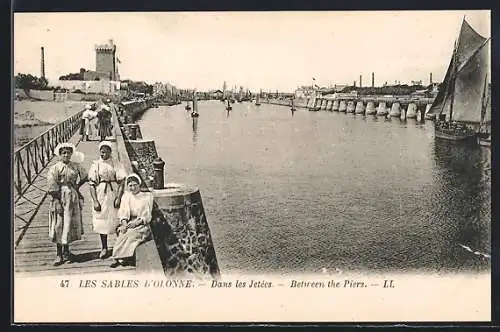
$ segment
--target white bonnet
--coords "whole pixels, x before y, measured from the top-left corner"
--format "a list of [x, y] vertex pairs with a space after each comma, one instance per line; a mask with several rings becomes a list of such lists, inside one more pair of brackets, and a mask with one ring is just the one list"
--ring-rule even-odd
[[59, 143], [54, 150], [54, 155], [59, 156], [61, 148], [68, 148], [72, 149], [73, 152], [71, 157], [71, 161], [74, 162], [80, 163], [84, 161], [84, 154], [81, 152], [76, 150], [76, 148], [74, 144], [69, 142], [62, 142], [64, 143]]
[[109, 141], [103, 141], [101, 142], [100, 142], [98, 146], [98, 150], [100, 150], [103, 146], [107, 146], [108, 147], [113, 151], [113, 143]]
[[140, 177], [136, 174], [134, 173], [132, 173], [128, 175], [125, 180], [125, 183], [127, 183], [130, 178], [133, 178], [137, 180], [139, 185], [142, 184], [142, 181]]

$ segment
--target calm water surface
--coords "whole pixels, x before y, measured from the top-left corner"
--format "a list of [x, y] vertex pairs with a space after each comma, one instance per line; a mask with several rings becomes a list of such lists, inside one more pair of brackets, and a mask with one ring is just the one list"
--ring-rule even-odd
[[346, 271], [377, 270], [431, 270], [436, 271], [489, 269], [489, 259], [464, 249], [460, 244], [480, 253], [490, 254], [491, 189], [490, 182], [490, 150], [434, 140], [432, 123], [420, 124], [412, 120], [386, 119], [333, 112], [299, 110], [292, 116], [288, 107], [269, 105], [256, 106], [250, 103], [235, 103], [229, 116], [219, 100], [199, 103], [200, 118], [195, 124], [182, 105], [149, 109], [139, 122], [144, 136], [155, 139], [159, 154], [165, 160], [167, 181], [195, 184], [200, 188], [221, 271], [268, 272], [316, 272], [324, 268]]

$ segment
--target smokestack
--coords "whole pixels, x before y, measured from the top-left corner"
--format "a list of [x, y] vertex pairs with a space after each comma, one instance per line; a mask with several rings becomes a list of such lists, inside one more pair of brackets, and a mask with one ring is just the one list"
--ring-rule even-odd
[[430, 83], [428, 84], [432, 84], [433, 83], [432, 78], [432, 73], [431, 71], [429, 81]]
[[372, 84], [371, 84], [373, 89], [374, 86], [374, 80], [375, 80], [374, 76], [374, 72], [372, 72]]
[[356, 81], [353, 81], [353, 86], [356, 87]]
[[362, 85], [362, 75], [360, 75], [359, 78], [359, 86], [361, 89]]
[[45, 78], [45, 72], [44, 55], [44, 47], [41, 47], [41, 78]]

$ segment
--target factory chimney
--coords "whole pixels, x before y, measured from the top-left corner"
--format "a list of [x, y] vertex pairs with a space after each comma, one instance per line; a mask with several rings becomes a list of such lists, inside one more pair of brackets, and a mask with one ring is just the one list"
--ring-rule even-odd
[[429, 80], [430, 84], [429, 82], [430, 86], [433, 82], [432, 79], [432, 71], [430, 74]]
[[372, 84], [371, 85], [373, 89], [374, 86], [374, 82], [375, 78], [374, 77], [374, 72], [372, 72]]
[[41, 78], [45, 78], [45, 71], [44, 54], [44, 47], [41, 47]]
[[361, 89], [362, 85], [362, 75], [360, 75], [359, 78], [359, 86]]

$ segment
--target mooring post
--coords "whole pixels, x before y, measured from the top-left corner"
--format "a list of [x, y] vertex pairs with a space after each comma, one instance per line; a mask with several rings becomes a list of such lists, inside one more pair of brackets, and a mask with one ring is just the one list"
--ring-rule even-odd
[[137, 138], [137, 127], [134, 123], [134, 125], [130, 125], [129, 128], [129, 139], [132, 140], [136, 140]]
[[159, 156], [153, 161], [154, 179], [153, 188], [156, 189], [163, 189], [164, 187], [164, 169], [165, 163]]

